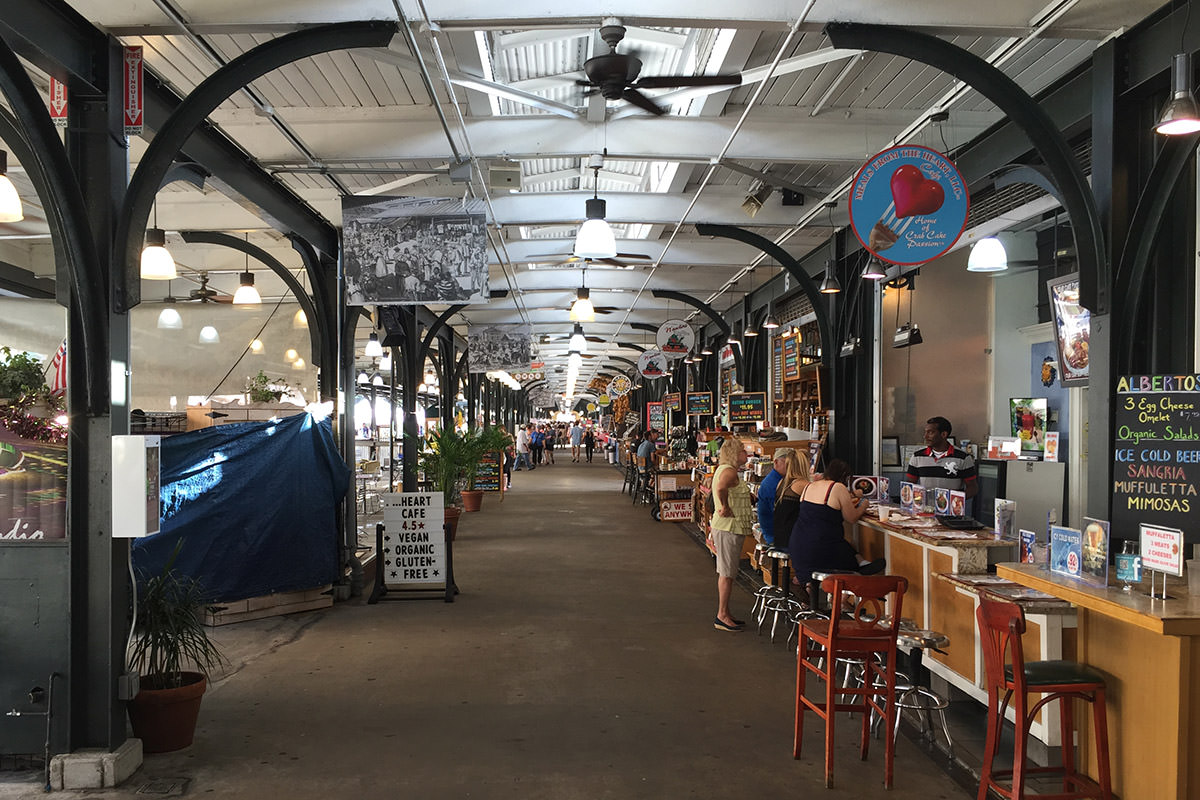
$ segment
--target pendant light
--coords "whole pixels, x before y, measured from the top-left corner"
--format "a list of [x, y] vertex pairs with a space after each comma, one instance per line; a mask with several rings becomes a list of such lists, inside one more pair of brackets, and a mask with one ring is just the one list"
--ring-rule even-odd
[[743, 330], [743, 337], [755, 337], [759, 335], [757, 327], [753, 325], [746, 324], [742, 326]]
[[301, 370], [305, 369], [306, 364], [303, 358], [297, 358], [292, 364], [292, 368], [295, 370]]
[[293, 316], [292, 323], [293, 329], [306, 329], [308, 326], [308, 322], [306, 314], [303, 309], [298, 309]]
[[284, 354], [285, 360], [289, 362], [293, 362], [299, 357], [298, 352], [294, 349], [289, 348]]
[[606, 220], [606, 202], [598, 197], [598, 173], [602, 163], [600, 156], [594, 156], [591, 163], [594, 173], [593, 198], [586, 201], [586, 220], [578, 230], [573, 252], [577, 258], [596, 259], [615, 258], [617, 254], [614, 235]]
[[887, 273], [887, 269], [883, 262], [876, 256], [873, 253], [865, 265], [861, 278], [868, 280], [882, 280], [886, 278]]
[[727, 344], [732, 345], [741, 345], [742, 342], [741, 337], [740, 322], [737, 326], [731, 327], [730, 332], [727, 338]]
[[700, 351], [700, 356], [705, 356], [712, 355], [713, 351], [710, 344], [706, 340], [702, 347]]
[[182, 329], [182, 321], [181, 316], [175, 306], [176, 300], [170, 293], [170, 287], [168, 284], [168, 294], [162, 301], [167, 305], [161, 310], [157, 320], [157, 328], [164, 330], [178, 330]]
[[576, 323], [571, 337], [569, 343], [569, 350], [578, 352], [582, 354], [587, 352], [587, 341], [582, 328], [582, 324]]
[[590, 290], [586, 287], [581, 287], [577, 292], [577, 297], [570, 309], [570, 320], [574, 322], [590, 322], [594, 321], [595, 310], [590, 300]]
[[1172, 66], [1172, 96], [1160, 115], [1155, 127], [1155, 132], [1166, 135], [1181, 135], [1194, 133], [1200, 130], [1200, 110], [1191, 89], [1192, 79], [1190, 55], [1184, 51], [1174, 56]]
[[842, 289], [840, 283], [836, 277], [834, 263], [831, 259], [826, 262], [825, 276], [820, 285], [820, 292], [824, 294], [833, 294], [840, 293]]
[[772, 330], [779, 328], [780, 324], [778, 319], [773, 312], [773, 301], [768, 302], [767, 314], [762, 324], [763, 329]]
[[[239, 274], [240, 284], [233, 297], [233, 306], [244, 309], [248, 309], [262, 304], [261, 296], [255, 286], [254, 274], [249, 269], [249, 253], [244, 251], [244, 271]], [[248, 244], [248, 233], [245, 238]]]
[[7, 175], [7, 152], [0, 149], [0, 223], [20, 222], [24, 219], [22, 204], [18, 193], [11, 180]]
[[151, 280], [169, 280], [177, 277], [177, 273], [175, 261], [165, 246], [165, 231], [157, 227], [156, 202], [154, 208], [154, 226], [146, 231], [140, 263], [140, 275], [142, 279]]
[[255, 355], [262, 355], [265, 351], [264, 345], [260, 339], [253, 339], [249, 346], [250, 352]]
[[1006, 250], [1002, 242], [997, 237], [987, 237], [979, 240], [972, 248], [968, 258], [967, 271], [984, 273], [1005, 271], [1008, 266]]
[[216, 328], [210, 325], [206, 325], [201, 330], [199, 334], [199, 342], [203, 344], [214, 344], [220, 342], [219, 334]]
[[382, 347], [376, 333], [372, 332], [369, 336], [364, 353], [367, 358], [377, 358], [382, 357], [383, 353]]

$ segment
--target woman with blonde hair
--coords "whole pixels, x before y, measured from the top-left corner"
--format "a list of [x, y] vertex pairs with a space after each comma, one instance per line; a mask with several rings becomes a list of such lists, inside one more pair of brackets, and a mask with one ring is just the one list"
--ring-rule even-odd
[[716, 553], [718, 608], [713, 628], [723, 631], [741, 631], [745, 623], [732, 617], [729, 607], [734, 579], [737, 573], [745, 536], [751, 534], [754, 521], [753, 500], [749, 487], [740, 477], [740, 471], [748, 461], [744, 446], [731, 436], [721, 446], [718, 457], [718, 466], [712, 481], [714, 511], [711, 521], [711, 533]]
[[776, 453], [786, 450], [784, 457], [787, 463], [786, 471], [778, 489], [774, 513], [775, 547], [786, 551], [799, 508], [800, 496], [811, 480], [807, 458], [801, 458], [792, 448], [779, 448]]

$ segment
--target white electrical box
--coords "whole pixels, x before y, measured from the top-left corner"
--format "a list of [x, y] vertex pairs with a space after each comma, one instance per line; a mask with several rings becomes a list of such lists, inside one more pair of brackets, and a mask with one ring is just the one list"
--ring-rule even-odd
[[161, 515], [160, 488], [160, 436], [117, 435], [112, 437], [112, 538], [139, 538], [159, 532]]

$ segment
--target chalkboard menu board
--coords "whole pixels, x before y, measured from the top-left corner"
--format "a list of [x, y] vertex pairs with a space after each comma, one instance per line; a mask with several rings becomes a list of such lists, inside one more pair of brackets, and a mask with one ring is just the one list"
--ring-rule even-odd
[[670, 411], [677, 412], [682, 410], [682, 395], [678, 392], [666, 393], [662, 396], [662, 401], [664, 409]]
[[765, 392], [753, 392], [732, 394], [729, 399], [729, 418], [731, 424], [746, 423], [765, 421], [766, 415], [766, 397]]
[[773, 401], [778, 402], [783, 401], [783, 343], [784, 337], [773, 337], [772, 352], [772, 370], [771, 377]]
[[475, 489], [487, 492], [502, 492], [502, 471], [503, 455], [499, 452], [489, 452], [484, 455], [479, 464], [475, 480]]
[[665, 427], [665, 416], [662, 402], [648, 402], [646, 406], [647, 427], [662, 431]]
[[799, 342], [798, 338], [789, 336], [783, 339], [782, 356], [783, 362], [782, 366], [783, 374], [783, 380], [788, 381], [799, 379], [800, 373], [800, 361]]
[[1115, 416], [1111, 534], [1114, 538], [1138, 539], [1139, 523], [1184, 530], [1187, 542], [1200, 542], [1200, 527], [1195, 524], [1200, 503], [1200, 375], [1135, 375], [1118, 378]]
[[712, 392], [688, 392], [686, 395], [686, 409], [688, 415], [712, 415]]

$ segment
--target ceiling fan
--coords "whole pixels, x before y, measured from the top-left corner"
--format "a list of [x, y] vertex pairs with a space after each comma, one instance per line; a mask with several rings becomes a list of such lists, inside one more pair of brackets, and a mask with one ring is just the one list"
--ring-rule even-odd
[[531, 255], [524, 260], [530, 262], [537, 262], [541, 259], [553, 259], [556, 263], [535, 266], [531, 263], [530, 269], [542, 270], [576, 268], [574, 265], [582, 263], [585, 268], [601, 268], [602, 264], [617, 269], [630, 270], [634, 269], [635, 265], [625, 263], [619, 259], [646, 261], [653, 261], [653, 257], [643, 254], [617, 252], [616, 258], [597, 259], [583, 258], [562, 253], [554, 254], [541, 254]]
[[610, 48], [610, 53], [589, 58], [583, 65], [587, 80], [577, 80], [576, 84], [590, 89], [585, 94], [599, 93], [608, 100], [623, 99], [655, 115], [666, 114], [666, 109], [651, 100], [640, 90], [649, 89], [706, 86], [739, 86], [742, 80], [741, 74], [682, 76], [656, 76], [638, 77], [643, 63], [636, 55], [616, 53], [616, 47], [625, 37], [626, 29], [617, 18], [606, 18], [599, 30], [601, 37]]
[[212, 302], [230, 304], [233, 302], [233, 296], [222, 294], [208, 286], [208, 277], [206, 271], [202, 270], [198, 272], [200, 284], [198, 288], [192, 289], [189, 294], [188, 300], [204, 303]]

